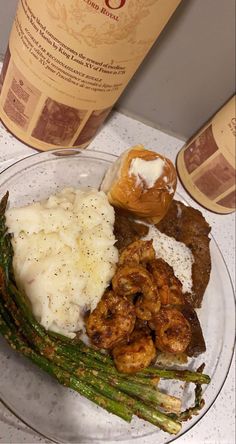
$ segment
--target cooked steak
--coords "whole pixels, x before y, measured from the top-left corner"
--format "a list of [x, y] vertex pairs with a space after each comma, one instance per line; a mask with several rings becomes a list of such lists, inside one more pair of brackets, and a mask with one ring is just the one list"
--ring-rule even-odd
[[121, 211], [115, 207], [115, 216], [114, 233], [117, 240], [115, 245], [119, 250], [127, 246], [131, 243], [135, 241], [140, 239], [146, 235], [147, 235], [149, 228], [145, 225], [136, 222]]
[[180, 306], [178, 308], [186, 319], [187, 319], [190, 325], [191, 329], [191, 339], [186, 351], [187, 356], [191, 357], [193, 356], [195, 357], [202, 353], [206, 352], [206, 346], [201, 327], [196, 311], [188, 304]]
[[189, 207], [178, 201], [173, 200], [167, 213], [165, 216], [156, 226], [159, 230], [169, 236], [173, 237], [177, 240], [182, 242], [191, 249], [194, 259], [192, 270], [193, 289], [191, 294], [185, 294], [186, 297], [191, 306], [196, 308], [200, 307], [204, 293], [209, 281], [211, 266], [211, 260], [209, 246], [209, 237], [210, 227], [201, 213], [201, 212], [193, 208]]

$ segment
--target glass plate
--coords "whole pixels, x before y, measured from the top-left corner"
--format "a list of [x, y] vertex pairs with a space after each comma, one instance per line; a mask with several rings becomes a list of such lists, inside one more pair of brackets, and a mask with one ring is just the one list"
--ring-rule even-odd
[[[71, 390], [61, 386], [50, 377], [21, 356], [10, 349], [4, 340], [0, 338], [0, 397], [4, 404], [17, 416], [33, 429], [48, 438], [57, 442], [68, 442], [72, 443], [85, 442], [125, 441], [155, 434], [155, 444], [161, 444], [173, 442], [176, 438], [165, 433], [135, 417], [130, 425], [113, 415], [106, 412]], [[10, 206], [21, 206], [46, 197], [50, 194], [66, 186], [80, 187], [85, 186], [99, 187], [105, 172], [116, 156], [96, 151], [64, 150], [59, 150], [34, 155], [17, 162], [0, 174], [0, 187], [1, 197], [8, 189], [10, 193]], [[199, 415], [183, 425], [180, 436], [188, 430], [201, 419], [214, 402], [222, 387], [228, 373], [232, 357], [234, 342], [235, 308], [234, 295], [230, 278], [225, 262], [213, 238], [211, 244], [212, 269], [211, 278], [204, 297], [202, 308], [198, 312], [207, 346], [207, 353], [189, 362], [189, 368], [196, 368], [204, 361], [206, 365], [205, 370], [212, 378], [211, 384], [204, 387], [205, 406], [201, 411]], [[191, 394], [193, 387], [182, 383], [183, 393], [183, 404], [191, 403]], [[165, 381], [164, 387], [173, 394], [178, 394], [180, 388], [178, 383]]]

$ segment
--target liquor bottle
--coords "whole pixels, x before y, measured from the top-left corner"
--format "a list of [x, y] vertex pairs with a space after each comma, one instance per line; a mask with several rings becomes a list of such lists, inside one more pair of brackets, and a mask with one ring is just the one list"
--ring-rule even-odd
[[20, 0], [12, 29], [0, 79], [0, 118], [8, 129], [17, 137], [28, 145], [41, 150], [55, 149], [59, 147], [86, 147], [93, 137], [171, 16], [182, 0], [42, 0]]
[[194, 199], [206, 208], [214, 212], [224, 214], [235, 211], [235, 199], [236, 195], [235, 178], [235, 160], [236, 118], [235, 97], [234, 95], [215, 115], [183, 148], [180, 152], [177, 159], [177, 167], [180, 178], [184, 186]]

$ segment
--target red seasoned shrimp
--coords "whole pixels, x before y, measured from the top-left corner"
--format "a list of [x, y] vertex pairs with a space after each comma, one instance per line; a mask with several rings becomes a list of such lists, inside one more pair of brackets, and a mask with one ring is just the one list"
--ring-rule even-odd
[[135, 310], [137, 318], [144, 321], [149, 321], [154, 317], [156, 316], [159, 311], [161, 306], [160, 301], [159, 293], [155, 290], [156, 291], [150, 292], [149, 297], [144, 296], [146, 295], [141, 295], [139, 296], [137, 301], [135, 304]]
[[150, 262], [147, 267], [149, 271], [152, 275], [155, 283], [157, 286], [161, 301], [161, 305], [181, 305], [185, 304], [185, 300], [182, 291], [182, 285], [180, 281], [174, 274], [173, 268], [167, 263], [162, 259], [158, 258]]
[[119, 265], [128, 264], [146, 264], [146, 263], [155, 259], [155, 251], [152, 244], [153, 240], [146, 241], [140, 240], [138, 240], [133, 242], [123, 249], [120, 255], [119, 260]]
[[113, 290], [119, 294], [123, 296], [130, 296], [139, 293], [139, 298], [135, 306], [136, 316], [143, 320], [149, 320], [159, 312], [160, 308], [160, 300], [158, 292], [151, 275], [142, 265], [124, 265], [119, 267], [114, 276], [112, 282]]
[[158, 314], [149, 322], [149, 326], [155, 331], [155, 344], [158, 349], [165, 352], [174, 353], [183, 353], [186, 349], [190, 342], [191, 338], [191, 329], [190, 325], [188, 321], [183, 315], [180, 311], [175, 308], [171, 307], [162, 307]]
[[112, 352], [113, 358], [118, 371], [125, 373], [132, 373], [137, 372], [149, 366], [156, 356], [156, 350], [152, 339], [147, 329], [143, 329], [134, 330], [129, 339], [126, 343], [123, 342], [115, 346]]
[[147, 293], [147, 296], [154, 288], [152, 278], [149, 272], [141, 265], [121, 265], [116, 271], [115, 275], [113, 276], [112, 283], [113, 290], [117, 293], [123, 296], [129, 296], [133, 295], [137, 293]]
[[88, 317], [86, 321], [86, 331], [92, 342], [95, 345], [99, 348], [109, 349], [111, 348], [120, 341], [128, 336], [133, 330], [135, 323], [136, 316], [134, 307], [131, 301], [124, 297], [121, 297], [112, 291], [106, 291], [94, 310]]

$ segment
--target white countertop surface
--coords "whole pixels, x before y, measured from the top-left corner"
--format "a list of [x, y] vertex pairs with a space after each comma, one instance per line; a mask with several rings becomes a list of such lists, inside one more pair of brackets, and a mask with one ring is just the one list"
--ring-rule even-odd
[[[90, 149], [113, 153], [118, 155], [131, 146], [142, 142], [146, 147], [164, 154], [174, 161], [178, 152], [182, 146], [183, 142], [160, 131], [116, 112], [114, 112], [109, 118], [106, 124], [89, 148]], [[235, 440], [235, 416], [234, 412], [235, 400], [235, 366], [233, 362], [223, 389], [212, 407], [202, 419], [184, 436], [175, 440], [175, 444], [233, 444]], [[217, 215], [206, 210], [196, 204], [179, 184], [177, 189], [184, 198], [196, 208], [201, 210], [212, 228], [212, 233], [218, 244], [223, 255], [233, 281], [235, 285], [235, 214], [225, 215]], [[15, 417], [0, 403], [0, 443], [45, 443], [49, 442], [31, 430]], [[19, 159], [35, 153], [36, 151], [27, 147], [7, 132], [0, 123], [0, 172]], [[154, 444], [155, 436], [131, 441], [137, 444]]]

